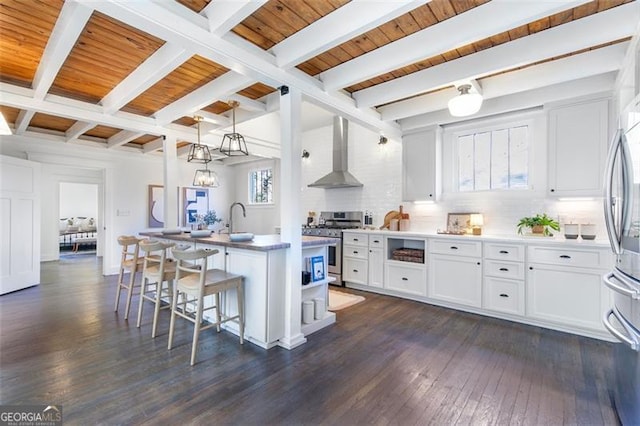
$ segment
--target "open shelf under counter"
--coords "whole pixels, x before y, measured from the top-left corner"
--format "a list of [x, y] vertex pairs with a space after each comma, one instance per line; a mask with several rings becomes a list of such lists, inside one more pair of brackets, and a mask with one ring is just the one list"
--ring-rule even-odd
[[302, 290], [308, 290], [314, 288], [320, 287], [333, 282], [337, 279], [334, 277], [326, 277], [328, 278], [314, 282], [310, 282], [309, 284], [303, 285], [302, 286]]
[[301, 332], [306, 336], [315, 332], [336, 322], [336, 314], [331, 311], [326, 311], [325, 315], [322, 319], [316, 320], [308, 324], [302, 323], [301, 328]]

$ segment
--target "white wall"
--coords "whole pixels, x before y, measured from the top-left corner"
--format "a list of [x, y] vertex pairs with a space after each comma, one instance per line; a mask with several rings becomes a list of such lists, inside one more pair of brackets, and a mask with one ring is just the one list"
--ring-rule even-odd
[[94, 184], [74, 183], [60, 182], [60, 197], [59, 218], [65, 218], [78, 217], [97, 218], [98, 214], [98, 187]]
[[[335, 189], [307, 188], [307, 184], [311, 183], [331, 170], [332, 152], [332, 128], [329, 126], [303, 133], [303, 148], [310, 152], [310, 158], [303, 160], [302, 175], [303, 183], [300, 222], [303, 223], [309, 210], [357, 210], [373, 212], [375, 226], [380, 226], [386, 213], [391, 210], [397, 210], [400, 203], [411, 216], [411, 230], [431, 232], [446, 228], [446, 221], [448, 212], [480, 212], [484, 214], [485, 222], [484, 232], [488, 234], [513, 235], [516, 231], [516, 225], [521, 217], [545, 212], [561, 222], [596, 223], [597, 238], [606, 238], [601, 197], [586, 201], [561, 201], [546, 197], [547, 165], [547, 140], [546, 113], [541, 111], [523, 116], [533, 121], [531, 176], [534, 189], [525, 193], [514, 192], [461, 194], [453, 192], [453, 156], [451, 139], [446, 137], [449, 132], [445, 131], [443, 143], [443, 192], [441, 200], [434, 204], [402, 203], [402, 143], [392, 139], [382, 148], [377, 144], [379, 135], [350, 122], [349, 171], [365, 185], [361, 188]], [[479, 125], [496, 120], [483, 120]]]

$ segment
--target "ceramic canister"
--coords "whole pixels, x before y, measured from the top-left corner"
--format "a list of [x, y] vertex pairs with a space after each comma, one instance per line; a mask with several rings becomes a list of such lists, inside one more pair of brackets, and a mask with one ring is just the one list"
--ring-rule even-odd
[[323, 319], [325, 312], [325, 299], [323, 298], [314, 298], [314, 318], [317, 320]]
[[577, 239], [579, 234], [579, 224], [568, 223], [570, 224], [564, 224], [564, 235], [566, 239]]
[[312, 323], [314, 319], [314, 303], [311, 299], [302, 303], [302, 319], [303, 323], [308, 324]]
[[581, 224], [580, 227], [580, 233], [582, 238], [586, 240], [591, 240], [595, 239], [596, 235], [596, 225], [594, 224]]

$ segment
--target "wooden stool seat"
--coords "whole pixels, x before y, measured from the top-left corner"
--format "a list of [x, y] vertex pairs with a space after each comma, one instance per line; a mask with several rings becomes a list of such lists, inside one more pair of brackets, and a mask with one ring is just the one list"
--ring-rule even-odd
[[[139, 256], [139, 243], [143, 240], [133, 236], [119, 236], [118, 243], [122, 248], [122, 253], [117, 284], [115, 305], [114, 312], [118, 311], [121, 290], [127, 290], [127, 295], [124, 320], [128, 319], [133, 292], [135, 285], [135, 275], [143, 267], [144, 258]], [[123, 281], [125, 273], [129, 272], [129, 279], [127, 283]]]
[[[240, 343], [243, 344], [244, 334], [244, 313], [243, 276], [234, 274], [218, 269], [207, 270], [207, 258], [219, 252], [216, 250], [203, 249], [191, 250], [185, 250], [173, 249], [172, 252], [177, 264], [173, 297], [171, 303], [171, 314], [168, 349], [172, 348], [176, 315], [194, 323], [194, 329], [190, 364], [194, 366], [196, 355], [199, 332], [215, 326], [220, 333], [220, 325], [228, 321], [238, 322]], [[220, 300], [220, 294], [233, 289], [237, 291], [238, 315], [228, 316], [222, 311]], [[203, 326], [203, 310], [216, 309], [216, 322]], [[204, 296], [215, 295], [215, 306], [204, 308]], [[189, 311], [187, 304], [195, 304], [195, 311]], [[178, 297], [182, 298], [179, 308], [178, 303]], [[199, 260], [200, 264], [196, 264]]]
[[[150, 240], [140, 242], [140, 249], [145, 253], [144, 258], [137, 322], [138, 329], [141, 324], [144, 300], [154, 303], [154, 311], [152, 327], [152, 339], [156, 336], [157, 325], [160, 309], [170, 308], [170, 303], [163, 307], [161, 306], [163, 297], [170, 300], [173, 295], [173, 284], [176, 274], [176, 262], [167, 257], [167, 250], [175, 245], [175, 243], [166, 243], [159, 241]], [[165, 289], [164, 285], [165, 281], [167, 285]]]

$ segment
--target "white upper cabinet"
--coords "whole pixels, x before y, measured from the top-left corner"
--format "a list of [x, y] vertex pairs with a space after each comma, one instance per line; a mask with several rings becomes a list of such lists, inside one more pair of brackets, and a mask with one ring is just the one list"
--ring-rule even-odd
[[607, 146], [609, 136], [609, 99], [599, 99], [550, 108], [548, 115], [549, 149], [548, 192], [550, 196], [558, 197], [601, 196], [603, 183], [602, 178]]
[[403, 148], [403, 201], [426, 201], [424, 200], [436, 201], [440, 192], [440, 158], [441, 128], [438, 126], [415, 133], [404, 135], [402, 140]]

